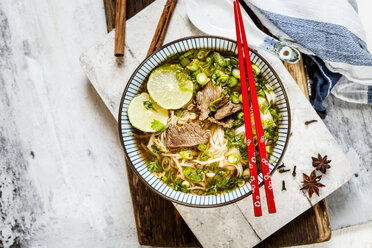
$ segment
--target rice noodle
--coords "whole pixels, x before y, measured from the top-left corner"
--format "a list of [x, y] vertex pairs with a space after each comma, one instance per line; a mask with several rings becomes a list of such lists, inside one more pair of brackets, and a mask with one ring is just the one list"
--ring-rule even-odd
[[177, 153], [173, 154], [169, 153], [163, 153], [160, 155], [164, 156], [169, 157], [181, 158], [181, 156]]
[[159, 149], [160, 150], [163, 152], [168, 152], [168, 151], [166, 147], [162, 141], [157, 138], [156, 139], [155, 137], [154, 142]]
[[245, 135], [245, 126], [243, 125], [241, 126], [236, 129], [235, 130], [235, 134], [241, 136], [241, 135]]
[[137, 134], [131, 131], [127, 131], [129, 132], [125, 132], [127, 133], [125, 134], [132, 135], [136, 138], [137, 138], [141, 139], [150, 137], [152, 134]]
[[205, 190], [205, 187], [196, 186], [187, 188], [189, 190], [199, 190], [197, 189], [201, 190]]
[[155, 134], [152, 134], [149, 140], [147, 147], [150, 151], [152, 151], [151, 147], [153, 143], [154, 137], [155, 139]]
[[237, 170], [237, 177], [238, 177], [242, 176], [243, 170], [242, 164], [240, 163], [239, 163], [235, 166]]
[[181, 162], [180, 165], [182, 166], [195, 168], [195, 165], [189, 163], [183, 162]]
[[184, 175], [182, 171], [182, 167], [180, 165], [179, 161], [174, 157], [171, 158], [175, 161], [176, 166], [178, 167], [178, 171], [182, 176], [184, 179]]
[[211, 160], [203, 161], [197, 160], [193, 160], [193, 162], [203, 165], [209, 164], [215, 162], [221, 161], [225, 159], [224, 157], [218, 157], [220, 158], [216, 158]]

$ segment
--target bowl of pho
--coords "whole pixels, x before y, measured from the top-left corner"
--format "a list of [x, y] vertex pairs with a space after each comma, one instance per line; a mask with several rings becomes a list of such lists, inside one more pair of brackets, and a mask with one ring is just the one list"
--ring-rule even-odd
[[[129, 80], [123, 93], [119, 113], [119, 129], [121, 141], [130, 166], [144, 183], [162, 197], [177, 203], [197, 207], [212, 207], [224, 205], [234, 202], [251, 194], [250, 176], [245, 138], [244, 116], [241, 92], [239, 67], [236, 42], [222, 37], [199, 36], [185, 38], [168, 43], [147, 57], [137, 68]], [[254, 49], [250, 51], [265, 139], [270, 171], [274, 172], [285, 151], [290, 131], [290, 112], [288, 100], [283, 84], [271, 66]], [[258, 177], [261, 187], [263, 181], [260, 163], [258, 162]], [[256, 138], [252, 112], [251, 114], [254, 138]], [[256, 160], [260, 162], [258, 149], [256, 146]]]

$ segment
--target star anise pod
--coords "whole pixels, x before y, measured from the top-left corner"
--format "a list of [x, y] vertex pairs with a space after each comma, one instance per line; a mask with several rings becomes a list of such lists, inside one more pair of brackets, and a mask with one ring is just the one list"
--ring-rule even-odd
[[324, 187], [326, 186], [319, 182], [321, 181], [322, 175], [316, 176], [316, 170], [313, 170], [309, 177], [308, 175], [307, 175], [303, 173], [303, 177], [304, 181], [303, 182], [303, 188], [302, 186], [301, 190], [307, 190], [308, 194], [310, 198], [312, 197], [313, 193], [316, 193], [319, 197], [319, 188]]
[[332, 160], [327, 160], [327, 155], [323, 157], [318, 153], [318, 157], [312, 157], [312, 163], [313, 167], [316, 167], [316, 170], [320, 170], [321, 172], [325, 174], [327, 169], [331, 168], [329, 164], [331, 161]]

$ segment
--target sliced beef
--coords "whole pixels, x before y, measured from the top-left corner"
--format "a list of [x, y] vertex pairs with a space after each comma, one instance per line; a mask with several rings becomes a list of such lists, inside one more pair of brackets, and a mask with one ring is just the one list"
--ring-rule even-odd
[[202, 129], [201, 123], [188, 123], [181, 126], [175, 125], [169, 126], [166, 132], [165, 144], [167, 148], [171, 149], [176, 148], [185, 147], [189, 147], [207, 143], [209, 139], [210, 135], [210, 131]]
[[237, 112], [242, 110], [243, 108], [244, 107], [240, 104], [235, 104], [229, 101], [225, 104], [225, 105], [218, 109], [215, 114], [214, 117], [216, 120], [220, 120]]
[[[197, 105], [201, 113], [200, 114], [199, 118], [200, 120], [204, 120], [208, 118], [210, 112], [211, 112], [209, 108], [210, 103], [220, 98], [221, 98], [223, 90], [220, 86], [216, 86], [211, 82], [209, 82], [202, 90], [197, 93]], [[214, 104], [217, 108], [225, 104], [228, 100], [228, 96], [227, 95], [219, 101]]]
[[217, 120], [214, 118], [210, 117], [209, 119], [208, 117], [208, 121], [209, 121], [216, 124], [220, 125], [225, 128], [232, 128], [232, 125], [234, 121], [234, 119], [232, 118], [224, 120]]

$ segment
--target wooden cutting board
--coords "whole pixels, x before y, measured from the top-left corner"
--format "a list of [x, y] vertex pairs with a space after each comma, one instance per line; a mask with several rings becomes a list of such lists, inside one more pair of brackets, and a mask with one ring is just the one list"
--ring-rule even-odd
[[[128, 176], [137, 229], [138, 239], [141, 245], [176, 247], [201, 246], [172, 203], [160, 197], [148, 189], [138, 178], [128, 166]], [[259, 244], [257, 247], [269, 247], [288, 246], [321, 242], [329, 240], [331, 236], [331, 231], [326, 201], [327, 200], [323, 200]], [[308, 91], [303, 63], [302, 60], [295, 65], [285, 64], [286, 67], [306, 96], [308, 97]], [[115, 0], [104, 0], [105, 11], [106, 15], [107, 29], [109, 33], [115, 27]], [[155, 0], [127, 0], [127, 19], [133, 16]], [[248, 11], [251, 17], [262, 30], [267, 31], [259, 22], [252, 12]]]

